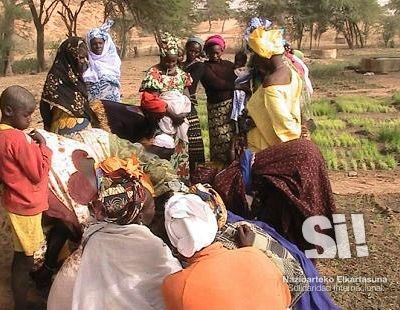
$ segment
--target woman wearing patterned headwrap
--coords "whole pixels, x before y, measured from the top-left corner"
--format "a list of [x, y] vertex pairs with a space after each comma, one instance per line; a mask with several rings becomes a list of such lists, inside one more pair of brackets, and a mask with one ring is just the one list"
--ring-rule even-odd
[[191, 112], [188, 117], [189, 123], [190, 124], [188, 132], [189, 142], [189, 155], [190, 171], [193, 171], [197, 165], [205, 162], [204, 145], [201, 132], [201, 128], [199, 119], [196, 108], [197, 102], [197, 98], [196, 96], [198, 84], [204, 71], [204, 64], [201, 58], [201, 55], [204, 43], [202, 39], [197, 37], [189, 37], [185, 45], [186, 55], [186, 59], [183, 65], [183, 69], [191, 75], [193, 81], [189, 89], [190, 98], [192, 103]]
[[224, 39], [220, 35], [215, 35], [208, 38], [205, 43], [204, 48], [208, 58], [204, 63], [204, 71], [201, 80], [201, 82], [205, 89], [207, 97], [208, 121], [209, 126], [210, 148], [210, 157], [211, 161], [224, 164], [228, 163], [230, 145], [235, 131], [235, 127], [233, 122], [230, 118], [233, 106], [232, 102], [236, 76], [234, 72], [234, 64], [230, 61], [221, 59], [222, 54], [226, 46]]
[[114, 22], [109, 20], [99, 28], [95, 28], [90, 30], [87, 35], [87, 43], [89, 50], [89, 67], [83, 76], [85, 82], [86, 82], [88, 90], [89, 100], [98, 99], [102, 99], [120, 102], [120, 73], [121, 61], [114, 43], [109, 33], [108, 33]]
[[160, 289], [163, 279], [168, 275], [181, 269], [181, 265], [173, 256], [168, 247], [163, 244], [162, 240], [153, 235], [147, 226], [152, 222], [155, 210], [152, 196], [150, 192], [151, 188], [145, 184], [142, 172], [137, 169], [119, 169], [120, 165], [118, 159], [113, 159], [101, 163], [96, 171], [98, 191], [97, 197], [91, 202], [92, 215], [97, 222], [88, 227], [84, 233], [80, 247], [64, 264], [57, 275], [50, 292], [47, 305], [48, 309], [83, 309], [91, 310], [104, 308], [111, 309], [128, 309], [134, 307], [140, 309], [165, 309]]
[[186, 118], [191, 110], [190, 100], [185, 94], [189, 95], [188, 88], [192, 82], [190, 75], [179, 68], [177, 64], [178, 58], [179, 43], [177, 38], [168, 33], [164, 33], [160, 38], [158, 43], [160, 50], [160, 63], [150, 68], [142, 82], [140, 90], [142, 93], [142, 106], [147, 106], [152, 103], [165, 104], [167, 115], [159, 122], [160, 132], [170, 135], [175, 146], [175, 151], [170, 160], [176, 170], [179, 177], [183, 180], [189, 180], [189, 166], [188, 143], [187, 131], [188, 127], [188, 122]]
[[87, 49], [83, 38], [77, 37], [70, 37], [61, 44], [58, 50], [53, 64], [47, 76], [43, 90], [40, 105], [40, 110], [43, 120], [45, 129], [63, 135], [70, 135], [76, 132], [84, 129], [90, 126], [91, 112], [87, 95], [86, 86], [82, 76], [87, 67]]

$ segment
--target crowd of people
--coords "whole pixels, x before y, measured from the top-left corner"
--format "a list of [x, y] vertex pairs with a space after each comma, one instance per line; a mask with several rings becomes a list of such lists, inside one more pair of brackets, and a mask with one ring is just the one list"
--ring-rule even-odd
[[[204, 41], [198, 37], [188, 37], [183, 49], [180, 40], [168, 32], [158, 36], [160, 60], [146, 72], [140, 87], [141, 98], [140, 105], [123, 104], [120, 90], [121, 64], [117, 49], [109, 33], [111, 21], [89, 31], [86, 38], [70, 37], [61, 44], [44, 85], [40, 106], [44, 127], [27, 133], [36, 104], [33, 95], [21, 86], [9, 86], [0, 96], [0, 162], [1, 204], [6, 209], [11, 227], [14, 250], [11, 284], [16, 310], [33, 309], [28, 293], [32, 279], [38, 289], [49, 289], [46, 309], [189, 309], [338, 309], [321, 284], [306, 280], [319, 276], [315, 266], [302, 252], [315, 246], [303, 238], [302, 224], [309, 216], [322, 215], [331, 218], [336, 209], [324, 160], [318, 148], [308, 137], [312, 122], [308, 109], [312, 88], [307, 67], [284, 40], [283, 30], [264, 18], [252, 18], [244, 34], [245, 48], [236, 53], [234, 63], [222, 58], [227, 44], [221, 35], [212, 35]], [[199, 81], [206, 90], [211, 164], [206, 161], [200, 123], [197, 111]]]

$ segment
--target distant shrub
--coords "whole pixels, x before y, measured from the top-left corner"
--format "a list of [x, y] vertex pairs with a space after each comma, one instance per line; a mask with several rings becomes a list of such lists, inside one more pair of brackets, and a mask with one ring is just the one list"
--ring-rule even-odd
[[395, 105], [400, 105], [400, 91], [396, 91], [393, 95], [392, 99], [393, 99]]
[[328, 78], [332, 78], [337, 77], [342, 75], [345, 68], [348, 64], [349, 63], [345, 63], [337, 62], [338, 63], [328, 64], [323, 64], [315, 63], [310, 66], [311, 76], [312, 76], [319, 79]]
[[29, 73], [36, 72], [38, 63], [36, 58], [26, 58], [28, 59], [24, 59], [16, 61], [12, 64], [12, 68], [14, 73], [19, 74], [24, 74]]

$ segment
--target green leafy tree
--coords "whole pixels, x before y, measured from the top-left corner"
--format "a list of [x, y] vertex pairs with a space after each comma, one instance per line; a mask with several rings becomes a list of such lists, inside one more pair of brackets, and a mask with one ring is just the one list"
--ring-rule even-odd
[[398, 19], [398, 16], [394, 15], [386, 15], [388, 16], [384, 16], [382, 24], [383, 28], [382, 37], [386, 48], [387, 47], [394, 46], [394, 39], [397, 34], [398, 34], [400, 27], [400, 23]]
[[135, 26], [139, 26], [143, 29], [150, 32], [154, 35], [157, 42], [158, 42], [161, 32], [168, 31], [178, 36], [189, 33], [193, 25], [194, 20], [193, 2], [186, 0], [172, 0], [168, 1], [162, 0], [149, 0], [145, 1], [139, 0], [123, 0], [123, 2], [127, 7], [130, 12], [132, 18], [135, 22]]
[[241, 22], [246, 23], [253, 17], [259, 16], [263, 17], [268, 18], [275, 23], [282, 24], [284, 23], [287, 16], [287, 9], [289, 0], [243, 0], [242, 3], [241, 8], [238, 10], [237, 17]]
[[154, 33], [162, 31], [169, 31], [178, 34], [188, 31], [192, 25], [193, 16], [192, 3], [191, 1], [183, 0], [172, 0], [168, 1], [162, 0], [149, 0], [145, 1], [139, 0], [123, 0], [135, 20], [139, 26], [146, 30]]
[[359, 47], [363, 47], [366, 45], [371, 28], [378, 22], [381, 16], [382, 12], [381, 6], [378, 4], [377, 0], [332, 0], [332, 18], [331, 23], [337, 31], [343, 33], [348, 45], [350, 48]]
[[123, 0], [103, 0], [104, 6], [104, 20], [110, 18], [114, 20], [115, 24], [112, 29], [116, 32], [117, 38], [116, 42], [120, 49], [120, 56], [123, 60], [125, 58], [128, 50], [129, 44], [129, 38], [130, 32], [132, 28], [138, 25], [139, 21], [132, 14]]
[[393, 10], [396, 15], [399, 15], [400, 13], [400, 0], [390, 0], [387, 6], [389, 8], [387, 9]]
[[25, 21], [29, 21], [29, 13], [23, 6], [23, 1], [7, 0], [0, 0], [0, 2], [2, 9], [0, 17], [0, 59], [0, 65], [1, 75], [12, 74], [12, 61], [13, 41], [13, 37], [15, 33], [15, 21], [20, 20]]
[[209, 25], [208, 33], [210, 32], [212, 27], [212, 21], [219, 20], [223, 20], [221, 32], [224, 32], [225, 22], [228, 19], [233, 15], [233, 10], [230, 9], [232, 2], [231, 0], [198, 0], [194, 2], [194, 6], [199, 14], [199, 21], [208, 21]]

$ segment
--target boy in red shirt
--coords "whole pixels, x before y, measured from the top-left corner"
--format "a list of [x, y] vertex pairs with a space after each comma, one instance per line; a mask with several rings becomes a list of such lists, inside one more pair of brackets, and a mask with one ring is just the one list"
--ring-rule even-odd
[[33, 265], [33, 253], [39, 249], [44, 238], [41, 222], [42, 212], [48, 209], [48, 173], [50, 168], [52, 152], [46, 145], [45, 140], [38, 132], [34, 131], [27, 135], [22, 131], [29, 127], [36, 105], [33, 95], [23, 87], [17, 86], [11, 86], [4, 90], [0, 97], [1, 120], [0, 125], [0, 183], [2, 184], [1, 205], [7, 210], [11, 225], [14, 248], [14, 256], [12, 266], [12, 288], [15, 304], [15, 309], [27, 309], [27, 293], [29, 285], [29, 273]]

